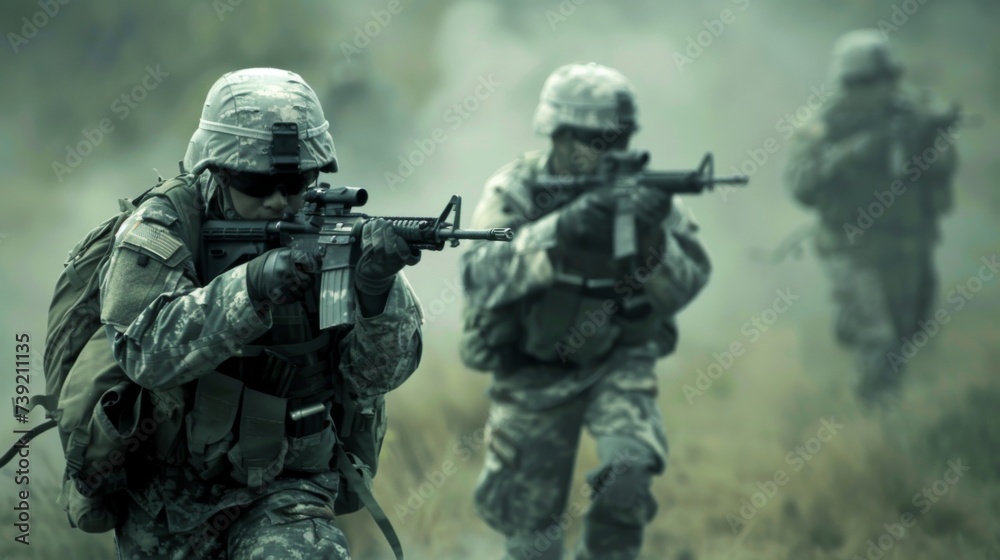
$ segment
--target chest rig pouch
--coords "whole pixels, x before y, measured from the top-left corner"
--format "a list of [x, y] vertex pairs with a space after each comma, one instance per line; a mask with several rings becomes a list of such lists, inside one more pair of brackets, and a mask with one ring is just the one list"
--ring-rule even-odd
[[556, 249], [552, 254], [555, 284], [525, 304], [521, 349], [525, 354], [542, 361], [567, 363], [580, 365], [591, 363], [604, 357], [618, 344], [639, 344], [648, 341], [652, 316], [648, 299], [642, 291], [627, 286], [623, 267], [603, 253], [570, 249]]
[[327, 330], [313, 337], [314, 329], [301, 303], [272, 306], [273, 327], [265, 335], [240, 350], [239, 354], [227, 360], [214, 372], [199, 379], [196, 383], [192, 408], [186, 419], [186, 430], [189, 462], [206, 479], [228, 472], [232, 479], [251, 488], [258, 488], [284, 471], [313, 472], [329, 471], [336, 441], [330, 403], [334, 390], [331, 372], [336, 370], [333, 336]]

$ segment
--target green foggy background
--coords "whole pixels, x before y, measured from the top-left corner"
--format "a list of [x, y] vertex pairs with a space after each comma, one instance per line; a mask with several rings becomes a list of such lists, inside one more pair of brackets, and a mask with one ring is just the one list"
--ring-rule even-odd
[[[32, 392], [44, 390], [41, 365], [47, 307], [67, 250], [90, 229], [117, 211], [116, 199], [141, 193], [160, 176], [174, 176], [209, 86], [224, 72], [250, 66], [274, 66], [298, 72], [320, 93], [333, 131], [343, 171], [325, 180], [369, 189], [368, 213], [435, 215], [452, 194], [463, 195], [469, 216], [487, 176], [518, 154], [546, 143], [532, 133], [531, 118], [544, 78], [559, 64], [593, 60], [622, 70], [637, 86], [641, 129], [633, 145], [651, 150], [655, 168], [691, 168], [710, 150], [722, 174], [744, 165], [752, 180], [749, 189], [688, 198], [715, 266], [709, 287], [680, 317], [681, 339], [677, 353], [661, 363], [660, 401], [671, 442], [670, 467], [654, 484], [661, 511], [648, 531], [643, 559], [867, 559], [868, 539], [877, 540], [907, 512], [918, 520], [882, 554], [884, 559], [1000, 559], [1000, 478], [998, 279], [988, 281], [960, 310], [947, 301], [949, 292], [975, 275], [983, 259], [1000, 253], [997, 136], [1000, 107], [1000, 46], [995, 31], [1000, 5], [992, 0], [856, 1], [718, 0], [693, 3], [562, 1], [297, 2], [203, 0], [181, 3], [101, 3], [70, 0], [49, 18], [37, 2], [6, 2], [0, 8], [5, 44], [0, 57], [0, 186], [0, 284], [4, 397], [14, 393], [14, 333], [31, 335]], [[791, 202], [781, 182], [789, 114], [807, 115], [810, 95], [823, 89], [830, 45], [845, 30], [878, 26], [881, 21], [908, 67], [907, 77], [982, 117], [983, 127], [962, 131], [955, 211], [943, 221], [944, 239], [937, 256], [941, 282], [939, 306], [952, 318], [914, 358], [902, 410], [883, 419], [863, 416], [849, 393], [851, 359], [831, 341], [829, 287], [814, 258], [765, 266], [749, 259], [751, 249], [771, 247], [812, 217]], [[391, 428], [375, 490], [412, 559], [498, 558], [501, 540], [472, 513], [471, 495], [482, 459], [481, 437], [487, 377], [463, 369], [457, 358], [457, 250], [427, 255], [408, 275], [427, 310], [424, 362], [411, 380], [390, 397]], [[112, 537], [72, 531], [54, 500], [64, 464], [55, 434], [46, 434], [31, 444], [31, 545], [16, 545], [11, 506], [0, 511], [0, 555], [11, 558], [112, 558]], [[392, 557], [365, 513], [342, 520], [356, 559]], [[727, 520], [781, 468], [790, 478], [737, 532]], [[943, 477], [950, 461], [961, 459], [971, 469], [923, 513], [912, 497]], [[807, 442], [830, 416], [845, 426], [796, 472], [786, 455]], [[800, 297], [760, 338], [750, 338], [742, 326], [772, 306], [777, 289]], [[385, 176], [438, 128], [446, 136], [410, 175], [390, 185]], [[582, 474], [597, 463], [589, 441], [582, 449], [570, 503], [583, 503]], [[686, 393], [708, 366], [720, 362], [728, 367], [702, 394]], [[0, 504], [11, 504], [17, 490], [10, 467], [0, 473]], [[771, 138], [779, 148], [759, 166], [750, 159]], [[14, 442], [11, 418], [0, 419], [0, 443]], [[163, 77], [153, 90], [141, 85], [150, 67]], [[737, 341], [747, 350], [730, 363], [723, 353]], [[79, 161], [66, 157], [83, 143], [94, 145]], [[492, 91], [474, 98], [481, 80], [496, 83]], [[102, 118], [114, 129], [96, 140]], [[136, 94], [130, 108], [120, 97]]]

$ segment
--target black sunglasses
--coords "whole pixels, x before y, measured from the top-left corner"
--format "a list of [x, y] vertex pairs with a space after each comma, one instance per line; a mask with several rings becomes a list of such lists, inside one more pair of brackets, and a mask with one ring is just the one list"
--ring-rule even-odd
[[568, 131], [574, 140], [595, 150], [614, 149], [623, 147], [627, 145], [629, 138], [629, 132], [624, 130], [604, 129], [591, 129], [573, 128]]
[[237, 174], [227, 174], [228, 184], [236, 190], [248, 196], [256, 198], [265, 198], [272, 195], [277, 190], [288, 196], [294, 196], [299, 194], [318, 179], [319, 170], [312, 170], [302, 173], [289, 173], [269, 174], [251, 173], [245, 172]]

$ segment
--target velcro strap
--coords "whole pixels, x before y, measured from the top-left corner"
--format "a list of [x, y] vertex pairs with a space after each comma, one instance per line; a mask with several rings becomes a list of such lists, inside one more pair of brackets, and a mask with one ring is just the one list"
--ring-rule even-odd
[[189, 449], [194, 453], [203, 454], [208, 444], [219, 440], [230, 432], [234, 423], [244, 387], [241, 381], [216, 372], [212, 372], [198, 379], [192, 415], [197, 419], [197, 425], [193, 429], [189, 426], [188, 441]]
[[71, 259], [65, 264], [64, 273], [70, 282], [74, 291], [82, 290], [86, 284], [77, 271], [75, 267], [75, 259]]
[[243, 397], [243, 406], [240, 423], [240, 445], [242, 449], [243, 465], [247, 474], [247, 485], [252, 488], [260, 488], [265, 481], [273, 478], [277, 473], [267, 473], [268, 469], [276, 468], [275, 462], [281, 458], [283, 444], [285, 444], [285, 421], [286, 399], [246, 388]]
[[347, 479], [349, 488], [356, 493], [380, 529], [392, 549], [397, 560], [403, 560], [403, 553], [401, 544], [387, 516], [377, 502], [371, 491], [372, 481], [368, 465], [353, 455], [347, 453], [341, 445], [336, 445], [336, 463], [338, 472]]

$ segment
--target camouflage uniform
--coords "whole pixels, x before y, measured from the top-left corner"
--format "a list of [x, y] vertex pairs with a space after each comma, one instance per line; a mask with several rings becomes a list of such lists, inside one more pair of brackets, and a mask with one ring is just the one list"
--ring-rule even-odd
[[934, 98], [928, 92], [909, 87], [895, 87], [886, 97], [886, 103], [868, 104], [845, 84], [884, 79], [893, 84], [903, 70], [877, 31], [857, 31], [844, 36], [835, 47], [831, 75], [841, 86], [812, 121], [797, 131], [786, 172], [786, 180], [798, 202], [819, 211], [820, 227], [815, 243], [834, 286], [833, 296], [838, 308], [835, 330], [839, 341], [855, 350], [859, 374], [857, 393], [866, 402], [876, 402], [898, 388], [903, 369], [899, 354], [901, 343], [920, 329], [920, 322], [929, 318], [937, 284], [931, 252], [939, 237], [938, 218], [952, 207], [952, 180], [958, 162], [952, 126], [957, 121], [957, 111]]
[[[464, 255], [462, 266], [467, 303], [461, 355], [468, 366], [493, 373], [485, 464], [474, 495], [477, 511], [489, 525], [506, 536], [507, 558], [561, 558], [567, 517], [584, 515], [581, 504], [570, 504], [570, 484], [582, 426], [596, 439], [601, 467], [588, 474], [590, 502], [584, 517], [584, 534], [577, 550], [577, 558], [634, 559], [640, 551], [644, 526], [652, 520], [658, 507], [650, 489], [652, 478], [666, 469], [667, 441], [656, 397], [655, 361], [673, 351], [677, 336], [674, 314], [687, 304], [707, 281], [709, 262], [696, 236], [697, 226], [678, 201], [662, 225], [664, 243], [643, 251], [639, 269], [621, 270], [607, 254], [578, 254], [556, 245], [556, 227], [561, 209], [575, 196], [539, 188], [533, 179], [550, 165], [550, 152], [531, 152], [499, 170], [488, 182], [473, 219], [474, 227], [517, 227], [513, 244], [480, 244]], [[544, 91], [536, 121], [542, 134], [552, 133], [554, 121], [596, 128], [606, 125], [604, 115], [594, 118], [596, 104], [624, 90], [631, 97], [631, 88], [617, 71], [593, 65], [570, 65], [557, 70]], [[576, 98], [591, 96], [587, 104], [553, 107], [551, 81], [566, 83]], [[619, 281], [603, 290], [589, 290], [571, 282], [572, 272], [589, 279], [613, 277]], [[654, 311], [636, 318], [625, 312], [629, 303], [647, 297]], [[563, 266], [574, 260], [579, 267]]]
[[[321, 110], [312, 90], [294, 73], [271, 69], [251, 69], [226, 74], [213, 88], [186, 157], [187, 167], [199, 175], [195, 187], [207, 203], [193, 208], [175, 208], [164, 197], [145, 202], [117, 233], [111, 258], [101, 277], [102, 315], [118, 361], [130, 379], [143, 388], [152, 404], [169, 409], [156, 427], [148, 457], [129, 471], [125, 522], [115, 529], [120, 558], [349, 558], [346, 538], [334, 524], [334, 503], [345, 485], [332, 467], [338, 437], [328, 402], [336, 391], [348, 391], [362, 398], [379, 396], [399, 386], [417, 368], [421, 350], [419, 303], [405, 280], [393, 282], [383, 312], [366, 318], [358, 311], [353, 325], [316, 335], [315, 305], [293, 301], [251, 301], [245, 263], [213, 278], [201, 278], [194, 257], [197, 251], [183, 235], [185, 220], [238, 218], [225, 191], [206, 170], [216, 165], [257, 173], [271, 166], [265, 147], [272, 121], [299, 122], [301, 169], [336, 170], [336, 158]], [[298, 367], [288, 389], [281, 397], [255, 381], [266, 368], [263, 348], [289, 349]], [[313, 402], [326, 404], [320, 431], [300, 437], [286, 436], [286, 412]]]

